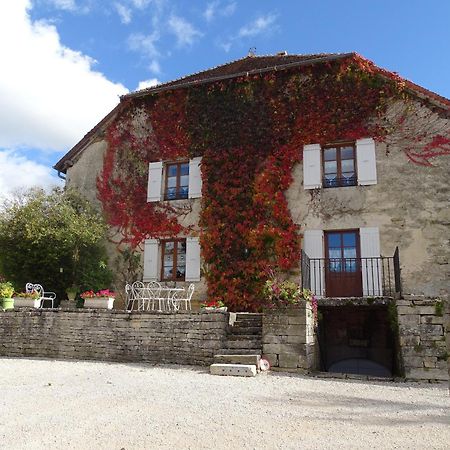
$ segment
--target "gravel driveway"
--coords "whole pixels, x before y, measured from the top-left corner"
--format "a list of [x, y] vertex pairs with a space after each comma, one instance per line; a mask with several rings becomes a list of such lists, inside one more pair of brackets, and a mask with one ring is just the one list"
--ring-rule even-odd
[[450, 449], [450, 399], [446, 385], [363, 382], [351, 380], [318, 379], [295, 375], [272, 373], [250, 378], [221, 377], [208, 375], [206, 368], [179, 366], [152, 366], [146, 365], [0, 358], [0, 449], [118, 449], [185, 448], [198, 449], [279, 448], [302, 449], [373, 448]]

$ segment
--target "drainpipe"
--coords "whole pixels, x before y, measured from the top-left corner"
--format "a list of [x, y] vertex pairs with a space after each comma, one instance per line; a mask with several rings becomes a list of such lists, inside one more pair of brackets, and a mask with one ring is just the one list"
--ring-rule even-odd
[[[67, 170], [67, 168], [72, 167], [74, 164], [72, 160], [66, 160], [64, 164], [64, 170]], [[66, 180], [66, 176], [64, 176], [63, 172], [59, 170], [58, 170], [57, 174], [60, 179], [65, 180]]]

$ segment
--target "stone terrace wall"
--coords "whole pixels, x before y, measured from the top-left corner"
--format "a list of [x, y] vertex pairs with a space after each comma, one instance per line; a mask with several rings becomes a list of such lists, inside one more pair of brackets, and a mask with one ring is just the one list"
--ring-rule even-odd
[[227, 314], [219, 312], [137, 313], [127, 313], [119, 311], [80, 310], [19, 310], [0, 312], [0, 356], [17, 357], [35, 357], [89, 359], [116, 361], [207, 365], [213, 362], [213, 356], [221, 348], [226, 336]]
[[398, 315], [399, 337], [404, 372], [406, 379], [425, 380], [449, 380], [447, 361], [449, 350], [446, 344], [444, 331], [445, 315], [445, 301], [438, 299], [428, 299], [416, 296], [405, 296], [405, 298], [396, 302]]
[[278, 367], [284, 369], [298, 369], [309, 370], [313, 368], [315, 359], [315, 354], [313, 316], [310, 305], [308, 303], [305, 307], [288, 309], [283, 311], [264, 313], [262, 321], [262, 333], [263, 355], [270, 363], [272, 367]]

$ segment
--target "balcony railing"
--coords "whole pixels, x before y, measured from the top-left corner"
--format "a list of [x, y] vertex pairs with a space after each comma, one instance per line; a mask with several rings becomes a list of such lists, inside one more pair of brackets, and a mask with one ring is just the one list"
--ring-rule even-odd
[[392, 257], [340, 258], [310, 258], [303, 250], [301, 261], [301, 283], [303, 288], [309, 289], [318, 297], [397, 297], [401, 295], [401, 286], [399, 252], [397, 247]]

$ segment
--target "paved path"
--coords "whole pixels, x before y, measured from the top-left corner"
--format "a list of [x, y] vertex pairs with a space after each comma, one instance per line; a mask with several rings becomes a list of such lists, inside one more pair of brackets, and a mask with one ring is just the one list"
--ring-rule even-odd
[[303, 376], [274, 373], [251, 378], [211, 377], [204, 368], [148, 365], [16, 359], [0, 359], [0, 449], [141, 449], [166, 448], [217, 449], [260, 448], [306, 449], [371, 448], [450, 449], [450, 399], [446, 385], [382, 383], [308, 378]]

